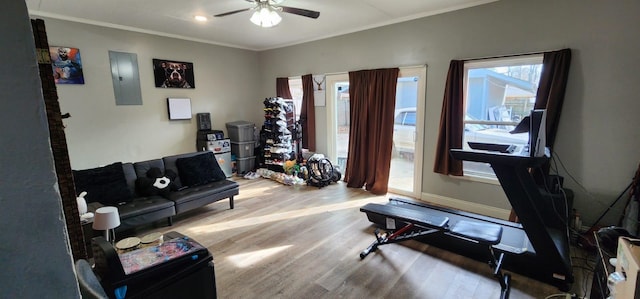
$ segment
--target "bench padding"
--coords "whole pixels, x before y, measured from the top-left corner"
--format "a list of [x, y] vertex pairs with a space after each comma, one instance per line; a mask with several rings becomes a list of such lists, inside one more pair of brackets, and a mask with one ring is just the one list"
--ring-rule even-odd
[[449, 219], [448, 217], [422, 212], [411, 209], [404, 208], [394, 205], [386, 205], [371, 203], [369, 203], [359, 209], [360, 211], [368, 213], [373, 213], [392, 218], [424, 227], [445, 229]]
[[480, 222], [476, 222], [461, 220], [456, 223], [450, 230], [452, 234], [473, 240], [478, 242], [482, 244], [493, 245], [500, 243], [502, 232], [502, 227], [498, 225], [494, 224]]

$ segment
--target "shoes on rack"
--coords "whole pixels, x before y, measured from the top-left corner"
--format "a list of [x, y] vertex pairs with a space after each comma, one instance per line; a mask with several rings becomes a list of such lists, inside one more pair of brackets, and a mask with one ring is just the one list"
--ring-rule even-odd
[[279, 142], [276, 143], [281, 143], [290, 144], [290, 143], [292, 140], [292, 136], [290, 135], [279, 135], [275, 137]]
[[280, 153], [278, 154], [284, 153], [288, 153], [292, 151], [291, 146], [289, 145], [284, 145], [284, 143], [281, 147], [279, 146], [275, 146], [270, 148], [269, 151], [272, 153]]
[[285, 127], [279, 127], [277, 130], [282, 133], [286, 135], [291, 135], [291, 131], [289, 130]]
[[275, 102], [281, 106], [287, 106], [287, 105], [286, 101], [282, 98], [276, 98]]

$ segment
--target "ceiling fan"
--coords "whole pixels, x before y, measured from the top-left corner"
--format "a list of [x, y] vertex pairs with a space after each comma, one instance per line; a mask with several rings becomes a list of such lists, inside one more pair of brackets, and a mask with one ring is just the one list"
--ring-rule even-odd
[[285, 0], [245, 0], [245, 1], [256, 4], [251, 8], [241, 9], [215, 15], [213, 17], [222, 17], [246, 11], [254, 10], [254, 12], [250, 20], [255, 24], [262, 27], [271, 27], [277, 25], [281, 20], [281, 18], [277, 12], [284, 12], [298, 15], [315, 19], [319, 18], [320, 12], [304, 9], [278, 5]]

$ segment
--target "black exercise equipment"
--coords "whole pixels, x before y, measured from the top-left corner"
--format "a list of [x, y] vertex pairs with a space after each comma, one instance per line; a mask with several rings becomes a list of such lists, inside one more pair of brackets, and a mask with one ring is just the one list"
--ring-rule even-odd
[[[501, 268], [503, 263], [504, 254], [499, 254], [497, 258], [492, 246], [499, 244], [502, 236], [503, 227], [492, 223], [467, 220], [461, 220], [450, 226], [449, 218], [439, 213], [413, 209], [408, 205], [399, 204], [401, 200], [391, 198], [391, 203], [386, 205], [370, 203], [364, 206], [360, 210], [368, 215], [369, 219], [375, 222], [375, 218], [384, 217], [387, 225], [393, 228], [382, 234], [378, 228], [375, 232], [376, 241], [360, 253], [360, 258], [364, 259], [369, 253], [376, 251], [379, 246], [437, 234], [448, 234], [469, 242], [476, 243], [488, 249], [488, 253], [490, 257], [489, 266], [494, 270], [493, 274], [499, 281], [501, 288], [501, 298], [508, 299], [510, 288], [510, 274], [502, 274]], [[401, 224], [402, 228], [395, 230], [396, 223]]]
[[[568, 219], [568, 205], [561, 196], [559, 201], [551, 194], [542, 189], [536, 184], [531, 171], [544, 165], [549, 159], [548, 153], [538, 158], [523, 154], [507, 154], [470, 150], [451, 149], [450, 152], [453, 158], [460, 160], [489, 163], [493, 169], [499, 181], [533, 248], [535, 253], [530, 256], [529, 267], [535, 267], [538, 271], [532, 277], [556, 286], [563, 291], [568, 291], [574, 280], [570, 253]], [[527, 269], [513, 269], [522, 270], [527, 274]]]
[[[395, 220], [399, 220], [404, 221], [403, 227], [397, 230], [388, 236], [380, 234], [377, 228], [375, 232], [376, 240], [367, 248], [360, 253], [360, 258], [363, 259], [371, 252], [376, 251], [379, 246], [387, 244], [400, 242], [408, 239], [412, 239], [421, 236], [427, 235], [433, 233], [445, 231], [449, 218], [437, 215], [429, 214], [394, 206], [369, 203], [359, 210], [368, 214], [372, 213], [386, 217], [391, 217]], [[395, 228], [395, 221], [392, 229]], [[404, 234], [410, 230], [410, 233]]]
[[[540, 167], [548, 160], [548, 156], [534, 157], [527, 155], [490, 152], [475, 150], [466, 151], [453, 149], [451, 153], [455, 159], [490, 163], [514, 211], [519, 218], [520, 223], [512, 222], [457, 210], [430, 205], [424, 202], [407, 199], [393, 198], [383, 207], [394, 207], [384, 211], [378, 206], [367, 205], [360, 209], [366, 213], [369, 220], [379, 226], [395, 232], [395, 228], [413, 224], [406, 231], [388, 240], [376, 234], [376, 243], [391, 243], [412, 238], [458, 254], [482, 261], [489, 257], [504, 290], [508, 291], [509, 281], [508, 275], [500, 275], [500, 269], [504, 268], [555, 286], [562, 291], [568, 291], [574, 279], [570, 259], [568, 225], [568, 208], [565, 198], [560, 194], [552, 194], [540, 188], [533, 179], [531, 169]], [[460, 230], [464, 227], [471, 228], [494, 228], [494, 233], [485, 238], [478, 237], [477, 233]], [[438, 219], [447, 219], [447, 223], [439, 226], [431, 224], [421, 218]], [[501, 238], [495, 239], [496, 226], [501, 228]], [[372, 245], [370, 251], [374, 251], [380, 244]], [[408, 209], [414, 211], [409, 215], [403, 209]], [[441, 222], [433, 220], [430, 222], [440, 224]], [[490, 253], [487, 257], [487, 246]], [[429, 233], [423, 231], [434, 230]]]

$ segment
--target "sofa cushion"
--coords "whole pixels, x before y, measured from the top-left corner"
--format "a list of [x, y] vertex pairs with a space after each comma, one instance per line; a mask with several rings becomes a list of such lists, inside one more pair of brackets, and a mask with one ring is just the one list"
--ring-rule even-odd
[[159, 196], [152, 196], [148, 197], [141, 197], [137, 198], [130, 202], [122, 205], [117, 206], [119, 213], [121, 219], [125, 219], [142, 215], [150, 213], [158, 210], [171, 208], [174, 206], [173, 202]]
[[183, 186], [188, 186], [190, 187], [202, 185], [212, 182], [220, 181], [226, 179], [226, 176], [218, 164], [217, 160], [212, 152], [206, 152], [199, 155], [191, 156], [193, 157], [180, 158], [176, 160], [176, 164], [181, 181]]
[[152, 196], [150, 197], [140, 197], [136, 198], [132, 201], [122, 205], [117, 206], [121, 220], [121, 225], [115, 229], [117, 231], [122, 231], [137, 227], [173, 216], [177, 213], [173, 202], [159, 196]]
[[183, 213], [190, 210], [201, 207], [210, 203], [227, 198], [229, 198], [231, 208], [233, 208], [233, 196], [239, 194], [239, 183], [227, 179], [210, 183], [204, 185], [187, 188], [176, 192], [171, 192], [168, 198], [175, 202], [175, 208], [177, 214]]
[[188, 201], [202, 197], [214, 195], [225, 192], [225, 191], [235, 189], [239, 187], [239, 184], [236, 182], [228, 180], [223, 180], [219, 181], [213, 182], [206, 184], [185, 189], [170, 193], [167, 198], [177, 203]]
[[142, 177], [146, 177], [147, 172], [152, 168], [156, 168], [160, 169], [161, 173], [165, 171], [165, 168], [164, 163], [162, 159], [155, 159], [151, 160], [143, 161], [139, 162], [135, 162], [134, 165], [136, 175], [138, 178]]
[[132, 193], [135, 193], [135, 180], [136, 182], [137, 177], [133, 164], [134, 163], [128, 162], [127, 163], [123, 163], [122, 166], [126, 182], [129, 189]]
[[171, 170], [178, 174], [178, 176], [175, 181], [176, 184], [178, 188], [184, 187], [181, 181], [179, 171], [176, 164], [177, 159], [191, 157], [205, 153], [203, 152], [192, 152], [190, 153], [186, 153], [175, 155], [163, 157], [162, 159], [164, 163], [164, 169], [167, 170]]
[[109, 205], [114, 206], [120, 203], [132, 200], [132, 194], [127, 184], [121, 161], [106, 166], [82, 170], [74, 170], [73, 173], [76, 190], [78, 194], [84, 191], [88, 192], [85, 198], [88, 203], [95, 202], [99, 202], [105, 205]]

